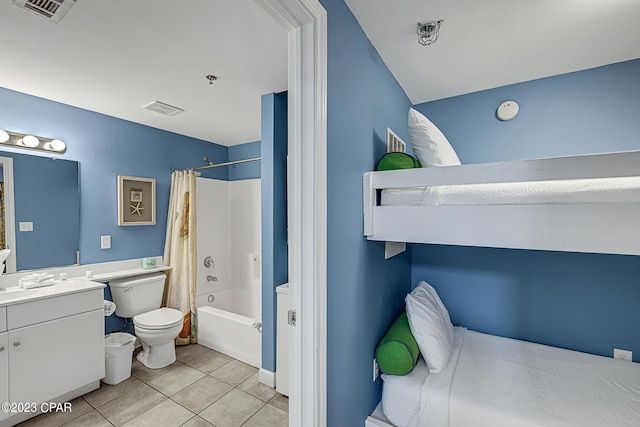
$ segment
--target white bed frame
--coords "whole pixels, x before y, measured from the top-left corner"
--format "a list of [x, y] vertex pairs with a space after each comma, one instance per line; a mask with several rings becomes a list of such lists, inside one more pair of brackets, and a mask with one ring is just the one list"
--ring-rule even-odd
[[420, 243], [580, 252], [640, 255], [640, 203], [585, 204], [485, 205], [453, 206], [377, 206], [377, 190], [388, 188], [417, 187], [443, 185], [518, 182], [619, 177], [640, 177], [640, 151], [626, 152], [454, 166], [374, 172], [365, 173], [363, 179], [364, 234], [369, 240]]

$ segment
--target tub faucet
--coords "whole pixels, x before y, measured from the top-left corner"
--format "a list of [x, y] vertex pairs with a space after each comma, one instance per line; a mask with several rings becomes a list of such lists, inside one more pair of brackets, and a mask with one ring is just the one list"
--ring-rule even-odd
[[208, 268], [214, 268], [214, 262], [211, 256], [206, 256], [203, 262], [205, 267]]
[[211, 275], [207, 275], [206, 279], [208, 280], [206, 281], [210, 281], [217, 282], [218, 280], [218, 278], [216, 277]]

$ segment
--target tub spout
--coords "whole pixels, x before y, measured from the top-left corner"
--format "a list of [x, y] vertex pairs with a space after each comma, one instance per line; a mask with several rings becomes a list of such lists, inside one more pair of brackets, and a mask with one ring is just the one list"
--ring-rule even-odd
[[217, 282], [218, 280], [219, 279], [215, 276], [209, 275], [207, 275], [206, 280], [210, 282]]

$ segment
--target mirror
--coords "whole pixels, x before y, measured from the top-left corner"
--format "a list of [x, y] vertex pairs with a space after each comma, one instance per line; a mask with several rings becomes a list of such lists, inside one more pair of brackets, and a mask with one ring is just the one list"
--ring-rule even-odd
[[0, 188], [0, 200], [2, 208], [0, 215], [0, 249], [8, 248], [13, 251], [6, 263], [6, 273], [76, 264], [79, 259], [80, 215], [79, 162], [18, 153], [0, 151], [0, 168], [2, 180]]

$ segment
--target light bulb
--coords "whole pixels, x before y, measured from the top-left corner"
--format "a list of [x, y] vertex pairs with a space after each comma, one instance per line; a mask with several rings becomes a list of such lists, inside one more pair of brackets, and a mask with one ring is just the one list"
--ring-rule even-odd
[[0, 143], [3, 143], [8, 141], [10, 136], [9, 135], [6, 131], [2, 130], [0, 130]]
[[38, 146], [40, 142], [37, 137], [30, 135], [25, 135], [21, 140], [21, 145], [33, 148]]
[[62, 141], [58, 139], [55, 139], [49, 142], [50, 143], [45, 144], [44, 148], [51, 151], [59, 151], [57, 152], [64, 151], [66, 148], [66, 144]]

